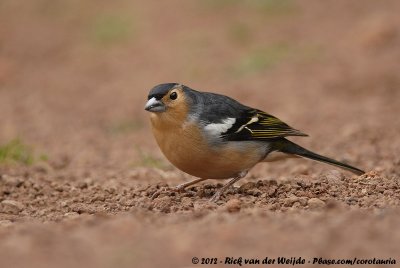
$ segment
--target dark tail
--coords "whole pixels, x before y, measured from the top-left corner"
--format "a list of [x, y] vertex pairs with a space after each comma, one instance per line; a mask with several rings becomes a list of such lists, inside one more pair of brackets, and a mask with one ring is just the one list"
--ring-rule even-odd
[[282, 139], [282, 140], [278, 142], [277, 150], [284, 153], [292, 154], [307, 158], [325, 163], [339, 167], [345, 169], [354, 173], [354, 174], [361, 175], [365, 173], [364, 171], [349, 165], [321, 155], [319, 155], [308, 150], [286, 139]]

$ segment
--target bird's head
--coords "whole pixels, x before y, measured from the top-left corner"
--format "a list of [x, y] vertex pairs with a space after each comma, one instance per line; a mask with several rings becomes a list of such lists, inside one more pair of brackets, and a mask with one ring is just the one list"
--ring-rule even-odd
[[151, 89], [148, 96], [148, 100], [145, 106], [145, 110], [146, 110], [152, 113], [156, 113], [173, 112], [173, 111], [183, 109], [186, 105], [185, 97], [184, 86], [177, 83], [167, 83], [158, 85]]

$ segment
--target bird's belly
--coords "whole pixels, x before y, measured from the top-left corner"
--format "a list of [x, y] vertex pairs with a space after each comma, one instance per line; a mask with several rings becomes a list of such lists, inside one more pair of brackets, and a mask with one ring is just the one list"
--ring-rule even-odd
[[162, 151], [169, 161], [179, 169], [193, 176], [208, 179], [223, 179], [235, 177], [242, 171], [248, 170], [258, 163], [263, 157], [268, 147], [255, 142], [234, 142], [224, 143], [212, 146], [208, 145], [203, 136], [197, 127], [193, 125], [162, 132], [156, 129], [153, 129], [156, 140]]

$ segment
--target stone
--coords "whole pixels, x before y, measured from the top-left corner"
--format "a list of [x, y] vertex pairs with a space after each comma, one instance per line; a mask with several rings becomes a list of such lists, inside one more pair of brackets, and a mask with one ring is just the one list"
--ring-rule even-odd
[[4, 213], [14, 214], [18, 214], [20, 212], [24, 209], [24, 205], [20, 202], [12, 200], [3, 200], [0, 204], [0, 211]]
[[309, 207], [309, 208], [313, 209], [317, 209], [324, 208], [326, 206], [325, 202], [321, 200], [318, 198], [313, 198], [309, 199], [307, 203]]
[[241, 208], [241, 201], [238, 199], [234, 199], [236, 198], [229, 200], [225, 205], [225, 207], [227, 211], [232, 213], [233, 212], [239, 212]]

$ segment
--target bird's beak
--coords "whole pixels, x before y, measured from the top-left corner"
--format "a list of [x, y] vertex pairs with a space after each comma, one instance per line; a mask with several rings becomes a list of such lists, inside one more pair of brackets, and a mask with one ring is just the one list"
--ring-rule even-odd
[[166, 108], [163, 102], [159, 100], [158, 100], [154, 97], [150, 99], [149, 99], [145, 106], [145, 110], [149, 111], [150, 112], [163, 112], [167, 109]]

